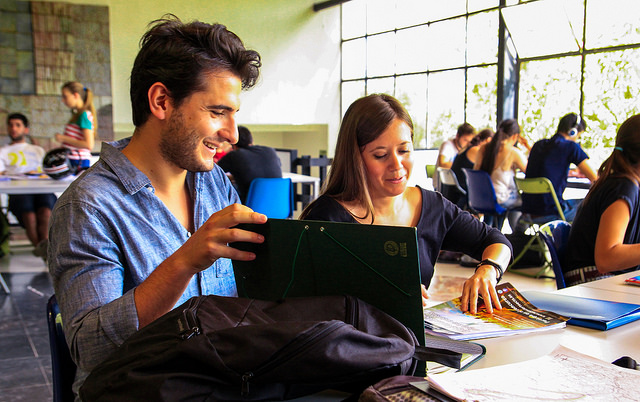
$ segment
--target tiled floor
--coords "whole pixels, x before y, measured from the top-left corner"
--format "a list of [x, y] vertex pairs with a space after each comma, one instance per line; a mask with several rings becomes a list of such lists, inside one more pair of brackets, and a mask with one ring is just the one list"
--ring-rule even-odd
[[51, 363], [46, 316], [46, 303], [53, 290], [49, 275], [42, 260], [32, 255], [30, 247], [12, 247], [12, 254], [0, 259], [0, 271], [12, 293], [7, 296], [0, 287], [0, 402], [9, 401], [52, 401], [51, 374]]

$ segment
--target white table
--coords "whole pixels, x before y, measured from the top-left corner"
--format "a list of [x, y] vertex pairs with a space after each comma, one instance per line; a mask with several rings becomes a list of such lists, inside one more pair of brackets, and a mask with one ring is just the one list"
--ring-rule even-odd
[[[640, 361], [640, 321], [636, 321], [607, 331], [602, 331], [569, 325], [565, 328], [539, 333], [484, 339], [475, 341], [486, 346], [487, 350], [486, 356], [468, 369], [475, 369], [523, 361], [540, 357], [549, 354], [560, 344], [581, 353], [592, 356], [604, 361], [611, 362], [623, 356], [629, 356]], [[600, 299], [622, 302], [640, 304], [640, 287], [621, 284], [625, 279], [633, 275], [629, 273], [614, 277], [562, 289], [556, 292], [566, 295]]]
[[[560, 344], [581, 353], [592, 356], [604, 361], [611, 362], [623, 356], [629, 356], [640, 361], [640, 320], [606, 331], [602, 331], [569, 325], [565, 328], [542, 332], [476, 340], [472, 341], [485, 345], [487, 352], [483, 358], [468, 368], [470, 370], [496, 366], [538, 358], [549, 354]], [[627, 277], [634, 276], [633, 272], [556, 291], [566, 295], [595, 298], [640, 304], [640, 287], [621, 284]], [[504, 278], [521, 290], [555, 291], [555, 280], [527, 278], [507, 271]], [[436, 274], [467, 278], [474, 271], [454, 264], [445, 264], [439, 263], [436, 267]], [[315, 395], [296, 399], [297, 402], [318, 401], [342, 401], [349, 395], [335, 391], [326, 391]], [[436, 300], [431, 301], [436, 304]]]
[[316, 199], [319, 195], [320, 187], [320, 179], [317, 177], [288, 172], [283, 172], [282, 174], [283, 178], [290, 178], [294, 184], [307, 184], [311, 185], [312, 189], [312, 193], [311, 195], [312, 199]]
[[64, 192], [69, 185], [74, 179], [70, 177], [59, 180], [54, 180], [50, 178], [17, 179], [0, 180], [0, 193], [5, 194], [35, 194], [58, 193]]

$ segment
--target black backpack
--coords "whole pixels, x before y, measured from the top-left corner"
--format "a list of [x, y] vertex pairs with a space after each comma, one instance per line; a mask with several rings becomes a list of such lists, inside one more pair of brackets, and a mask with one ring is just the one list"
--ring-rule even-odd
[[419, 346], [415, 335], [401, 323], [375, 307], [351, 296], [326, 296], [286, 299], [282, 301], [264, 301], [233, 297], [202, 296], [192, 298], [131, 336], [108, 358], [93, 370], [79, 391], [82, 401], [178, 401], [284, 400], [312, 394], [328, 389], [357, 393], [384, 378], [414, 372], [418, 361], [435, 361], [459, 368], [461, 353], [478, 353], [476, 344], [435, 337], [427, 338], [428, 347]]

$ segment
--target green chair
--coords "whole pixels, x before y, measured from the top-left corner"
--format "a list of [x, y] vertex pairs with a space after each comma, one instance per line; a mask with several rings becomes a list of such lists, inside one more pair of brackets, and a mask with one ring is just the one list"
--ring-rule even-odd
[[431, 179], [431, 183], [434, 191], [440, 191], [440, 187], [438, 184], [438, 178], [436, 172], [436, 165], [425, 165], [425, 167], [424, 167], [427, 172], [427, 179]]
[[430, 164], [426, 164], [425, 168], [426, 172], [428, 178], [432, 179], [432, 182], [434, 191], [439, 191], [440, 189], [436, 187], [437, 183], [436, 172], [436, 166], [435, 164], [431, 165]]
[[[545, 272], [553, 267], [552, 262], [547, 257], [547, 248], [544, 240], [541, 236], [539, 230], [539, 225], [548, 222], [540, 222], [532, 218], [530, 214], [523, 213], [521, 220], [524, 221], [533, 232], [533, 235], [514, 259], [513, 263], [509, 267], [513, 267], [525, 254], [528, 250], [533, 250], [541, 252], [545, 254], [545, 262], [542, 268], [533, 276], [538, 277], [542, 276]], [[520, 194], [549, 194], [554, 201], [557, 208], [558, 214], [562, 221], [566, 221], [563, 210], [550, 180], [544, 177], [528, 178], [520, 178], [516, 177], [515, 182]]]
[[[553, 185], [550, 180], [545, 177], [525, 178], [520, 178], [516, 177], [515, 179], [516, 185], [521, 194], [523, 193], [530, 194], [550, 194], [557, 208], [559, 219], [566, 221], [562, 207], [556, 194]], [[529, 220], [533, 220], [529, 216]]]
[[432, 178], [433, 178], [436, 170], [436, 166], [435, 165], [427, 164], [425, 167], [427, 175], [427, 177]]

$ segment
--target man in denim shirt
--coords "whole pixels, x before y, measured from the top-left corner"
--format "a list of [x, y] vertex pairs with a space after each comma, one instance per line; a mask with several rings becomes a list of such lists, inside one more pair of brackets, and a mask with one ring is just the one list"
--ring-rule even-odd
[[50, 225], [49, 268], [61, 310], [65, 334], [74, 360], [79, 368], [74, 386], [76, 393], [89, 372], [112, 352], [130, 335], [193, 296], [210, 294], [237, 296], [231, 259], [251, 260], [255, 255], [232, 248], [227, 244], [236, 241], [263, 242], [262, 235], [233, 228], [239, 223], [265, 223], [267, 217], [239, 204], [239, 198], [223, 172], [212, 162], [216, 149], [223, 141], [237, 142], [236, 113], [240, 106], [240, 92], [255, 85], [261, 64], [259, 53], [245, 48], [240, 39], [223, 26], [195, 22], [184, 24], [172, 15], [156, 22], [144, 36], [131, 75], [131, 96], [135, 129], [131, 138], [103, 145], [99, 161], [72, 183], [55, 205]]

